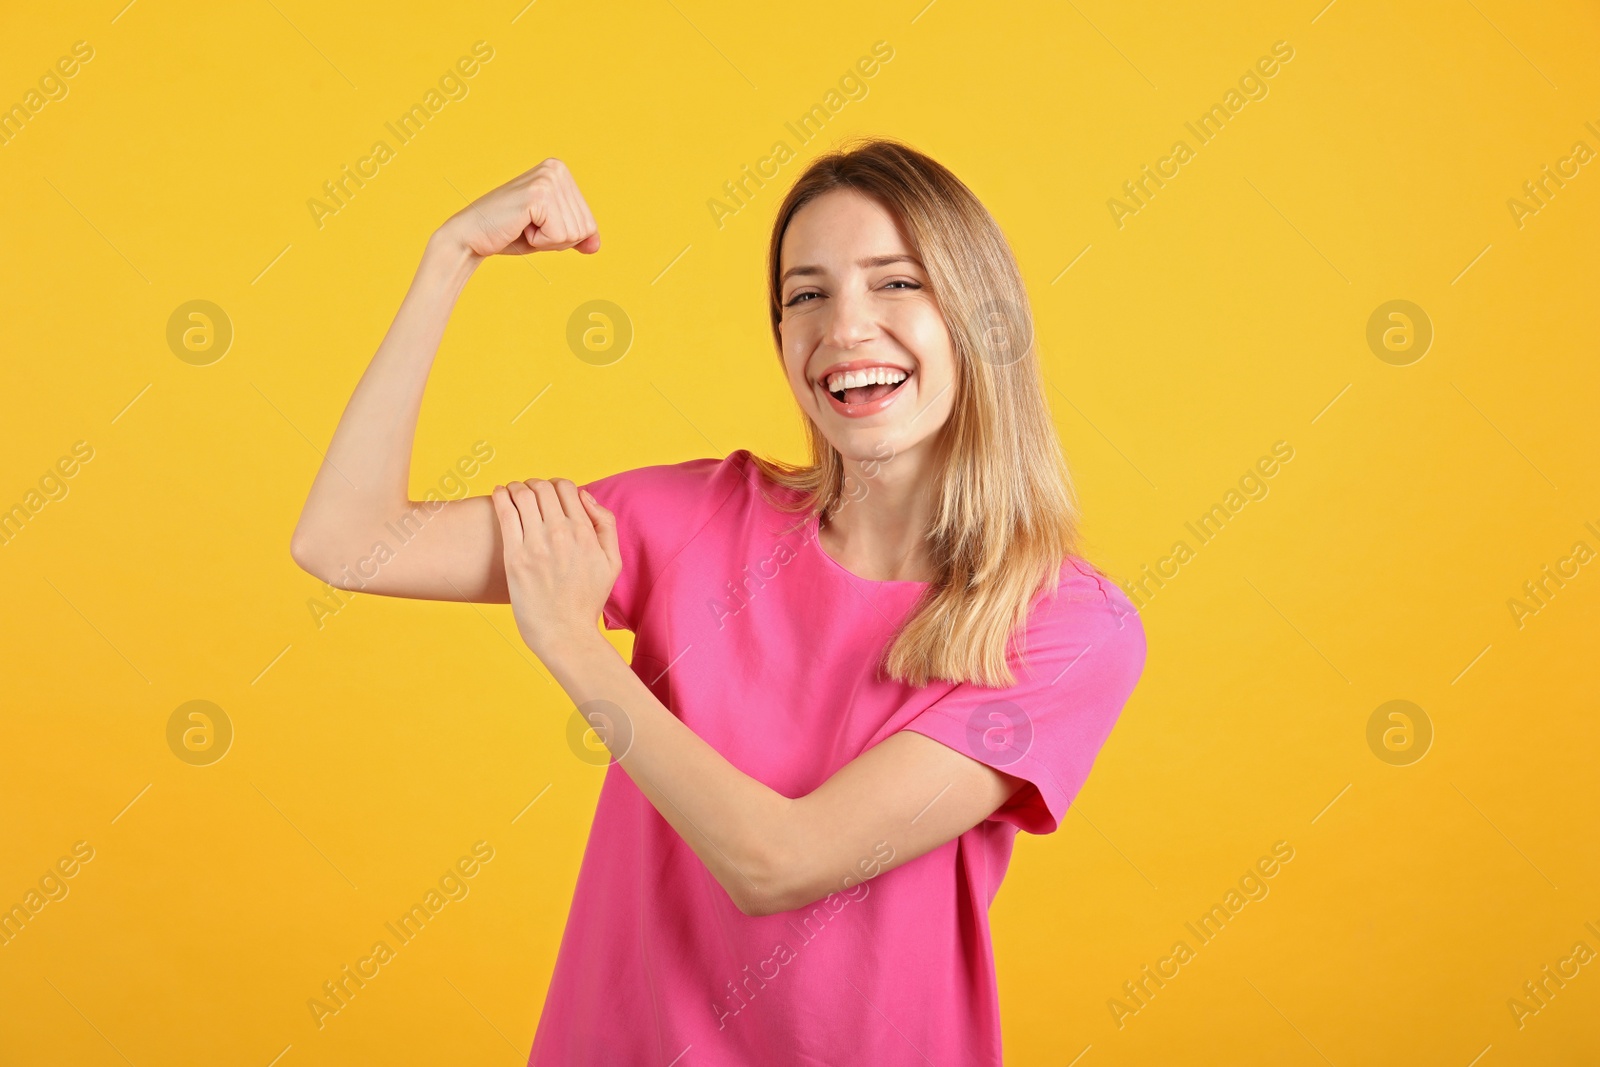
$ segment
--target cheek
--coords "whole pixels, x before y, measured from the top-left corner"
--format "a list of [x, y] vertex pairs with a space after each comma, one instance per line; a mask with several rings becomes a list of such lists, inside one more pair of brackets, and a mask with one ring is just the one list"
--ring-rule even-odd
[[927, 305], [915, 305], [907, 308], [903, 319], [897, 326], [912, 356], [917, 359], [926, 381], [942, 383], [953, 376], [954, 366], [953, 346], [948, 329], [942, 317], [936, 309]]
[[811, 405], [814, 401], [811, 388], [805, 377], [806, 355], [808, 350], [801, 345], [794, 334], [786, 330], [782, 337], [782, 362], [783, 372], [792, 392], [802, 405]]

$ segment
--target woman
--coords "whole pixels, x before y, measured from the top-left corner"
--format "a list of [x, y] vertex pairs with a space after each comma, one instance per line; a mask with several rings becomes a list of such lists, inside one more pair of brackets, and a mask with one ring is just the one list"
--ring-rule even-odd
[[[747, 453], [621, 472], [580, 488], [563, 478], [498, 485], [490, 496], [421, 505], [407, 501], [408, 460], [425, 379], [454, 300], [487, 256], [601, 247], [597, 227], [567, 168], [550, 159], [451, 218], [433, 236], [401, 309], [344, 413], [293, 538], [293, 556], [306, 570], [336, 584], [349, 557], [367, 554], [384, 521], [423, 508], [427, 524], [360, 589], [388, 595], [512, 604], [519, 631], [612, 752], [530, 1064], [1000, 1064], [1000, 1022], [987, 916], [1019, 831], [1055, 830], [1143, 670], [1144, 631], [1125, 595], [1077, 555], [1072, 490], [1043, 395], [1025, 290], [1005, 237], [972, 193], [942, 165], [897, 142], [872, 141], [814, 161], [779, 207], [768, 262], [772, 325], [783, 371], [807, 422], [813, 462], [792, 468]], [[604, 625], [636, 634], [631, 669], [598, 631]]]

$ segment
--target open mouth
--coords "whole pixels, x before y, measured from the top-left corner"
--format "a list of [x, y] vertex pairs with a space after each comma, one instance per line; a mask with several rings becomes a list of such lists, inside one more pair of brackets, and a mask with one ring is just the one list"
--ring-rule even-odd
[[885, 399], [899, 390], [910, 377], [906, 372], [884, 368], [870, 368], [864, 371], [832, 375], [826, 384], [828, 393], [839, 403], [853, 407]]

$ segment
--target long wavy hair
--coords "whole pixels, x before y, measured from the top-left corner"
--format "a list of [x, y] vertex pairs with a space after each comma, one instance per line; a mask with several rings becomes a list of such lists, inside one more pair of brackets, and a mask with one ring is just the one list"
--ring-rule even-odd
[[[908, 685], [925, 686], [935, 678], [1001, 688], [1016, 683], [1009, 659], [1026, 652], [1021, 641], [1032, 602], [1043, 590], [1054, 596], [1064, 561], [1079, 550], [1078, 509], [1072, 480], [1046, 402], [1027, 293], [1015, 257], [999, 226], [971, 190], [943, 165], [903, 143], [886, 138], [851, 142], [809, 164], [780, 205], [771, 234], [767, 272], [772, 330], [782, 362], [780, 256], [785, 232], [798, 209], [832, 190], [852, 190], [873, 199], [893, 215], [921, 260], [953, 342], [955, 369], [953, 410], [934, 443], [938, 470], [934, 515], [925, 534], [933, 572], [927, 588], [885, 653], [880, 669]], [[779, 506], [819, 517], [819, 529], [847, 498], [843, 458], [807, 417], [811, 462], [799, 466], [754, 456], [763, 475], [794, 492]]]

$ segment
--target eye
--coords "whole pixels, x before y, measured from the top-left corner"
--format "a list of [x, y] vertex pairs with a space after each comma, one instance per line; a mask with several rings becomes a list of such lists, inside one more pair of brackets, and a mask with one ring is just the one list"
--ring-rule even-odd
[[917, 290], [923, 287], [914, 281], [903, 279], [896, 279], [886, 283], [885, 288], [902, 286], [910, 290]]
[[819, 297], [821, 294], [814, 291], [807, 290], [795, 294], [783, 305], [786, 307], [794, 307], [805, 301], [805, 298], [815, 296]]

